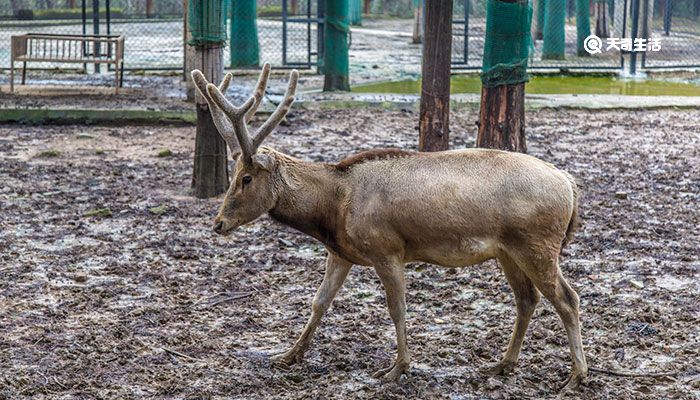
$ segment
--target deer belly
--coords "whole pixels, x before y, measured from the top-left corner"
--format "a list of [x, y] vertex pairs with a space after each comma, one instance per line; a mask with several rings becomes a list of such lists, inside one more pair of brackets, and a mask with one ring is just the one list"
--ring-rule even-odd
[[441, 265], [447, 267], [461, 267], [476, 264], [495, 257], [496, 251], [495, 243], [489, 239], [479, 239], [469, 238], [450, 242], [448, 241], [429, 243], [423, 244], [413, 249], [408, 249], [407, 254], [412, 259], [406, 261], [421, 261]]

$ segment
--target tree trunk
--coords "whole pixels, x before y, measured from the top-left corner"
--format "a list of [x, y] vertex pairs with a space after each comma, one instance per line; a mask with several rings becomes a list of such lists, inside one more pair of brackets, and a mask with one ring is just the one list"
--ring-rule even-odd
[[148, 18], [152, 18], [154, 15], [154, 0], [146, 0], [146, 17]]
[[293, 15], [298, 15], [299, 13], [299, 1], [297, 0], [291, 0], [290, 3], [290, 14]]
[[370, 14], [371, 10], [371, 0], [364, 0], [364, 14]]
[[10, 0], [11, 7], [13, 16], [17, 14], [17, 12], [20, 8], [19, 4], [18, 3], [19, 0]]
[[76, 0], [68, 0], [67, 3], [67, 7], [71, 9], [75, 9], [76, 7]]
[[417, 6], [414, 2], [414, 10], [413, 29], [412, 44], [418, 44], [422, 43], [422, 1], [419, 0]]
[[183, 64], [183, 80], [185, 81], [186, 95], [187, 101], [191, 101], [195, 100], [195, 88], [191, 76], [191, 72], [194, 68], [195, 54], [196, 51], [194, 46], [187, 45], [190, 40], [191, 40], [192, 36], [188, 26], [188, 0], [183, 0], [184, 19], [183, 24], [183, 47], [184, 51], [183, 53], [184, 57]]
[[597, 36], [601, 38], [607, 38], [610, 36], [609, 25], [608, 6], [606, 2], [598, 2], [595, 4], [596, 14], [596, 26], [595, 31]]
[[480, 112], [479, 117], [479, 127], [476, 146], [484, 148], [492, 148], [510, 151], [527, 152], [525, 136], [524, 83], [511, 85], [504, 85], [493, 87], [482, 87]]
[[[214, 124], [205, 99], [197, 92], [196, 97], [197, 121], [193, 175], [192, 182], [193, 194], [199, 198], [207, 198], [216, 196], [221, 193], [225, 192], [228, 186], [228, 173], [226, 144]], [[223, 47], [219, 45], [208, 45], [196, 46], [195, 68], [200, 69], [208, 81], [218, 84], [223, 79]]]
[[453, 0], [425, 0], [425, 26], [422, 65], [422, 82], [419, 127], [419, 151], [441, 151], [449, 148], [449, 113], [450, 91], [450, 77], [452, 34], [452, 24], [443, 22], [452, 20]]
[[[477, 147], [492, 148], [510, 151], [526, 152], [524, 95], [527, 78], [527, 62], [529, 55], [529, 39], [527, 35], [531, 28], [531, 15], [528, 9], [528, 0], [491, 0], [487, 9], [487, 16], [483, 59], [482, 86], [477, 139], [476, 143]], [[545, 39], [548, 33], [545, 25]]]
[[324, 91], [350, 91], [349, 78], [349, 53], [348, 44], [349, 20], [348, 18], [349, 6], [348, 0], [321, 0], [325, 2], [324, 45], [323, 71], [324, 73]]

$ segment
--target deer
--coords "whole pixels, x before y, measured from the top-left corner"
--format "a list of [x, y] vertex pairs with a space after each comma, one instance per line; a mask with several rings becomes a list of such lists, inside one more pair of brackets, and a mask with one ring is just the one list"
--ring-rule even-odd
[[376, 149], [352, 155], [334, 164], [308, 162], [261, 145], [288, 113], [294, 101], [299, 74], [295, 69], [291, 72], [284, 97], [266, 121], [251, 136], [248, 126], [262, 101], [270, 72], [270, 64], [264, 64], [252, 97], [237, 107], [224, 96], [232, 75], [227, 74], [219, 86], [209, 83], [200, 71], [194, 70], [191, 74], [199, 93], [206, 99], [215, 125], [228, 146], [235, 161], [231, 181], [212, 227], [216, 234], [229, 235], [237, 228], [267, 214], [274, 220], [315, 238], [326, 247], [325, 275], [311, 303], [311, 314], [299, 337], [289, 350], [271, 357], [272, 363], [288, 367], [301, 361], [322, 318], [354, 265], [373, 267], [386, 293], [386, 303], [396, 331], [397, 356], [391, 365], [376, 372], [372, 377], [388, 381], [397, 381], [409, 371], [410, 355], [407, 344], [405, 264], [413, 262], [423, 262], [450, 268], [466, 267], [492, 259], [497, 260], [514, 294], [516, 317], [511, 338], [502, 359], [481, 369], [490, 374], [510, 374], [515, 368], [529, 323], [542, 295], [552, 304], [564, 326], [573, 363], [570, 374], [560, 390], [575, 389], [587, 376], [588, 370], [581, 339], [579, 315], [579, 298], [559, 269], [559, 258], [562, 248], [572, 237], [577, 226], [579, 193], [574, 178], [551, 164], [526, 154], [489, 149], [474, 148], [425, 153], [394, 149]]

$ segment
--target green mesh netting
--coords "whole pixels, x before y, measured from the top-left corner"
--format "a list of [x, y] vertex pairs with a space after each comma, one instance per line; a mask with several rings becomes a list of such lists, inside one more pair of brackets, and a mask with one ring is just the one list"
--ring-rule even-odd
[[481, 79], [484, 86], [489, 87], [526, 82], [528, 79], [526, 70], [531, 39], [530, 29], [531, 25], [532, 9], [528, 3], [509, 3], [498, 0], [488, 0], [486, 14], [486, 29]]
[[188, 8], [188, 25], [193, 38], [187, 43], [191, 45], [216, 44], [223, 44], [226, 40], [226, 1], [222, 0], [200, 0], [196, 1], [189, 1]]
[[590, 0], [576, 0], [576, 16], [577, 38], [577, 52], [578, 56], [588, 56], [589, 54], [584, 48], [584, 40], [591, 34], [590, 27]]
[[545, 20], [543, 32], [543, 36], [542, 59], [548, 59], [563, 60], [565, 57], [565, 27], [566, 5], [566, 0], [545, 0]]
[[323, 0], [325, 7], [324, 42], [324, 49], [323, 72], [325, 74], [324, 91], [341, 90], [349, 90], [349, 67], [348, 38], [349, 28], [348, 19], [349, 5], [348, 0]]
[[232, 68], [258, 66], [259, 64], [259, 45], [257, 32], [256, 13], [257, 9], [256, 4], [256, 0], [233, 0], [231, 6], [230, 62]]
[[362, 0], [349, 0], [349, 16], [351, 25], [362, 25]]

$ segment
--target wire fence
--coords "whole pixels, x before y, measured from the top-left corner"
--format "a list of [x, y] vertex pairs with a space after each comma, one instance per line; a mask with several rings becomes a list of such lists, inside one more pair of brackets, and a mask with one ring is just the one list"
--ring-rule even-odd
[[[624, 49], [607, 48], [610, 40], [616, 38], [631, 38], [636, 27], [637, 37], [658, 39], [660, 51], [647, 51], [637, 54], [640, 68], [677, 68], [700, 67], [700, 0], [545, 0], [531, 0], [533, 8], [532, 28], [533, 36], [530, 67], [537, 68], [580, 69], [620, 69], [629, 57]], [[24, 33], [87, 34], [121, 34], [125, 36], [125, 69], [180, 69], [183, 64], [184, 32], [182, 0], [111, 0], [108, 26], [105, 0], [99, 1], [99, 24], [93, 24], [93, 0], [87, 0], [86, 20], [83, 26], [81, 0], [0, 0], [0, 68], [8, 70], [10, 62], [10, 36]], [[271, 62], [276, 67], [305, 64], [314, 67], [318, 57], [318, 38], [322, 31], [318, 14], [318, 0], [258, 0], [255, 38], [245, 37], [247, 31], [237, 31], [231, 37], [231, 18], [227, 19], [228, 42], [258, 40], [259, 60]], [[413, 13], [413, 0], [350, 0], [357, 2], [364, 13], [365, 25], [350, 31], [356, 45], [352, 49], [351, 64], [375, 63], [415, 63], [415, 56], [420, 57], [420, 45], [401, 47], [387, 45], [387, 38], [391, 35], [410, 42], [413, 24], [409, 18]], [[484, 44], [486, 0], [454, 0], [453, 41], [452, 51], [454, 68], [480, 68]], [[576, 15], [587, 15], [591, 34], [602, 33], [603, 49], [597, 54], [582, 54], [579, 50], [581, 22]], [[543, 30], [547, 24], [555, 26], [560, 45], [556, 48], [561, 54], [554, 57], [545, 54], [547, 36]], [[30, 68], [75, 68], [75, 65], [33, 63]], [[368, 60], [363, 56], [379, 49], [386, 55], [381, 60]], [[225, 47], [225, 60], [230, 60], [230, 45]], [[358, 47], [361, 42], [366, 44], [364, 48]], [[585, 7], [577, 12], [577, 6]]]

